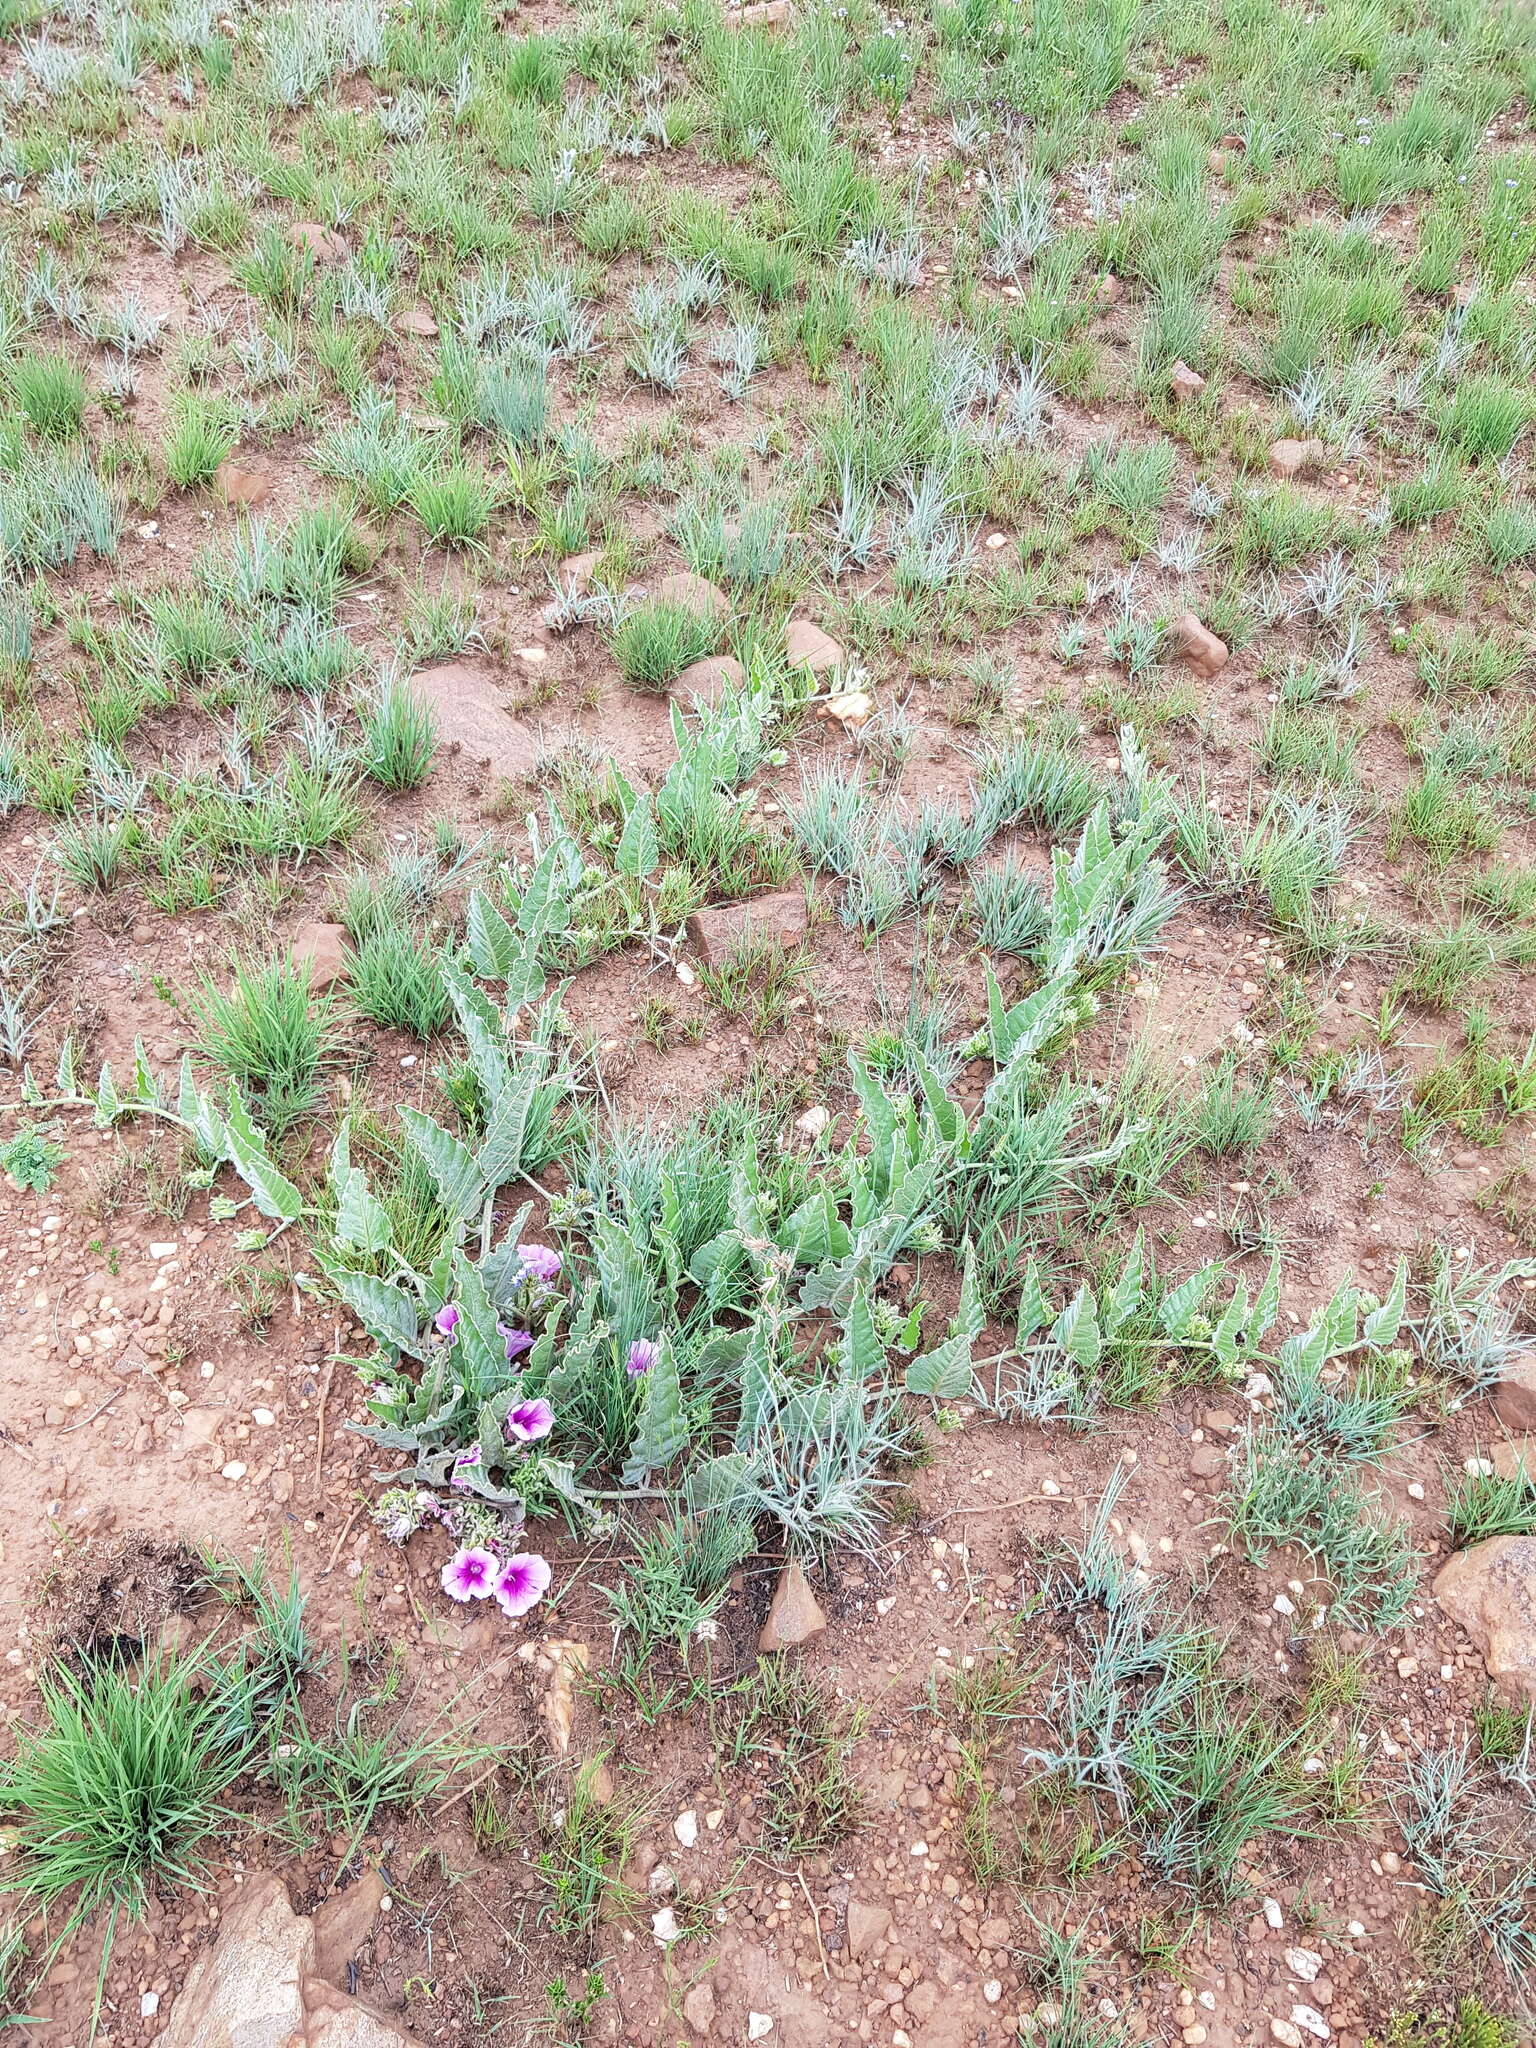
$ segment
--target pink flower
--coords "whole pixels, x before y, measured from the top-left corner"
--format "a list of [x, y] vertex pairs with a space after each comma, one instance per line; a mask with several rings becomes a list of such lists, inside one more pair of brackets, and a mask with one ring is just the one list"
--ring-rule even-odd
[[552, 1577], [552, 1568], [539, 1554], [516, 1554], [502, 1564], [490, 1590], [508, 1618], [518, 1618], [534, 1607], [548, 1590]]
[[480, 1548], [463, 1548], [456, 1552], [442, 1569], [441, 1582], [444, 1590], [454, 1601], [465, 1602], [495, 1593], [499, 1600], [498, 1581], [498, 1560], [492, 1551]]
[[464, 1489], [471, 1485], [470, 1475], [479, 1468], [481, 1461], [481, 1450], [478, 1444], [458, 1453], [449, 1476], [449, 1485]]
[[516, 1248], [526, 1274], [546, 1284], [554, 1281], [560, 1274], [562, 1266], [560, 1254], [551, 1248], [536, 1244], [522, 1244]]
[[525, 1330], [510, 1328], [498, 1321], [496, 1327], [505, 1342], [507, 1360], [509, 1364], [521, 1355], [531, 1349], [534, 1341], [532, 1334]]
[[656, 1340], [638, 1339], [631, 1343], [625, 1362], [625, 1370], [629, 1377], [637, 1378], [648, 1374], [660, 1359], [660, 1345]]
[[442, 1336], [452, 1338], [460, 1318], [460, 1311], [456, 1305], [450, 1303], [443, 1306], [434, 1319], [434, 1326]]
[[504, 1426], [505, 1436], [509, 1443], [531, 1443], [548, 1435], [554, 1426], [555, 1416], [553, 1408], [547, 1400], [535, 1398], [514, 1405], [507, 1413]]

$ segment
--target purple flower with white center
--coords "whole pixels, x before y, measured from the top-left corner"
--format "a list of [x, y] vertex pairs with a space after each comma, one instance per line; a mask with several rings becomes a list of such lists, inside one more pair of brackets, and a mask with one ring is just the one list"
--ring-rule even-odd
[[548, 1435], [554, 1428], [555, 1412], [547, 1400], [536, 1398], [523, 1401], [510, 1408], [505, 1418], [504, 1431], [508, 1443], [532, 1443]]
[[434, 1327], [444, 1338], [452, 1338], [460, 1318], [460, 1311], [456, 1305], [449, 1303], [443, 1306], [434, 1318]]
[[631, 1342], [625, 1362], [625, 1371], [630, 1378], [637, 1378], [648, 1374], [660, 1359], [660, 1344], [656, 1340], [638, 1339]]
[[509, 1327], [498, 1321], [496, 1325], [498, 1333], [505, 1341], [506, 1359], [509, 1364], [533, 1347], [534, 1339], [529, 1331]]
[[455, 1458], [449, 1478], [450, 1486], [465, 1489], [472, 1485], [472, 1476], [481, 1465], [481, 1447], [477, 1444], [459, 1452]]
[[561, 1254], [548, 1247], [531, 1243], [519, 1245], [517, 1251], [522, 1264], [524, 1275], [547, 1285], [558, 1277], [562, 1268]]
[[464, 1602], [497, 1594], [499, 1563], [494, 1553], [484, 1548], [463, 1548], [456, 1552], [442, 1569], [441, 1580], [444, 1591], [454, 1600]]
[[517, 1618], [529, 1612], [548, 1590], [552, 1577], [552, 1568], [539, 1554], [515, 1554], [501, 1565], [490, 1590], [505, 1614], [510, 1618]]

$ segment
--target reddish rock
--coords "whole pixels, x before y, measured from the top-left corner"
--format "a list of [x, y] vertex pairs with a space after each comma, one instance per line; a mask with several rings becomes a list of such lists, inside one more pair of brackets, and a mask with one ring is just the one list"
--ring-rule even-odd
[[466, 660], [440, 663], [414, 673], [411, 684], [432, 709], [440, 752], [458, 755], [495, 776], [514, 782], [533, 770], [540, 759], [543, 744], [534, 728], [519, 721], [506, 698], [504, 681], [496, 669], [488, 663]]
[[241, 507], [252, 507], [262, 504], [270, 495], [273, 481], [266, 472], [232, 456], [219, 464], [214, 472], [214, 483], [227, 502]]
[[1170, 374], [1170, 389], [1175, 402], [1182, 403], [1198, 397], [1205, 388], [1206, 379], [1181, 360], [1175, 363]]
[[1512, 1699], [1536, 1701], [1536, 1535], [1511, 1535], [1491, 1538], [1453, 1556], [1434, 1580], [1433, 1595], [1442, 1608], [1469, 1636], [1483, 1658], [1490, 1679]]
[[1230, 657], [1226, 643], [1204, 626], [1194, 613], [1185, 613], [1175, 621], [1173, 631], [1179, 655], [1197, 675], [1203, 678], [1212, 678], [1225, 667]]
[[705, 578], [687, 570], [672, 572], [661, 577], [654, 594], [660, 601], [683, 606], [703, 618], [720, 622], [729, 614], [730, 604], [725, 593]]
[[295, 222], [285, 229], [285, 238], [292, 247], [307, 251], [318, 263], [337, 264], [346, 261], [350, 253], [349, 244], [339, 232], [314, 222]]
[[792, 1559], [783, 1567], [776, 1584], [769, 1611], [759, 1637], [759, 1651], [770, 1652], [800, 1646], [825, 1630], [828, 1618], [811, 1590], [800, 1562]]
[[312, 986], [317, 989], [326, 989], [347, 976], [346, 933], [342, 925], [321, 921], [310, 921], [300, 926], [294, 935], [290, 954], [296, 966], [308, 967]]
[[798, 945], [809, 930], [805, 896], [801, 890], [788, 890], [734, 904], [704, 907], [687, 920], [687, 933], [692, 944], [705, 964], [719, 963], [752, 939], [765, 937], [787, 948]]
[[1326, 461], [1328, 452], [1326, 444], [1315, 437], [1302, 440], [1285, 438], [1276, 441], [1269, 450], [1269, 467], [1272, 474], [1280, 479], [1291, 479], [1305, 469], [1318, 467]]
[[689, 2027], [702, 2036], [707, 2036], [713, 2028], [716, 2014], [716, 1993], [707, 1978], [693, 1985], [684, 1997], [682, 2004], [683, 2017]]
[[847, 1942], [850, 1956], [855, 1959], [868, 1955], [874, 1947], [889, 1931], [892, 1915], [889, 1907], [852, 1897], [847, 1906]]
[[750, 4], [727, 10], [725, 17], [727, 25], [736, 28], [760, 27], [765, 28], [778, 26], [789, 20], [790, 12], [788, 0], [750, 0]]
[[317, 1907], [313, 1916], [315, 1944], [314, 1975], [345, 1990], [347, 1969], [372, 1931], [387, 1892], [383, 1879], [375, 1869], [328, 1898]]
[[590, 590], [595, 572], [602, 558], [602, 551], [594, 549], [566, 558], [560, 564], [555, 577], [560, 589], [570, 595], [583, 596]]
[[1536, 1434], [1502, 1440], [1491, 1447], [1488, 1455], [1498, 1477], [1509, 1480], [1519, 1479], [1536, 1488]]
[[846, 659], [843, 648], [820, 627], [810, 620], [791, 618], [786, 627], [786, 657], [791, 667], [809, 669], [813, 676], [829, 675], [843, 669]]
[[1501, 1424], [1511, 1432], [1536, 1431], [1536, 1349], [1518, 1352], [1503, 1365], [1500, 1379], [1492, 1392], [1492, 1407]]
[[413, 307], [403, 310], [394, 317], [393, 325], [397, 331], [408, 336], [431, 339], [439, 334], [439, 327], [434, 317], [425, 308]]
[[731, 656], [707, 656], [685, 669], [670, 686], [670, 695], [685, 700], [691, 699], [710, 705], [718, 703], [728, 689], [739, 689], [746, 682], [746, 672], [742, 664]]

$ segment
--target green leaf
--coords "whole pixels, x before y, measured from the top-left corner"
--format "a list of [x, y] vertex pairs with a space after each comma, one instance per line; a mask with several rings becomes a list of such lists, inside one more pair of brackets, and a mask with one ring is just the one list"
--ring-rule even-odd
[[1213, 1331], [1211, 1339], [1211, 1349], [1220, 1367], [1225, 1371], [1231, 1369], [1239, 1357], [1240, 1339], [1248, 1318], [1249, 1299], [1246, 1287], [1239, 1284]]
[[284, 1224], [296, 1222], [303, 1212], [303, 1201], [299, 1191], [266, 1156], [264, 1136], [255, 1127], [239, 1090], [231, 1085], [224, 1121], [228, 1160], [249, 1187], [258, 1212]]
[[861, 1287], [855, 1291], [845, 1320], [840, 1355], [841, 1368], [845, 1376], [861, 1382], [883, 1375], [886, 1367], [886, 1351], [876, 1332], [867, 1290]]
[[417, 1357], [421, 1356], [417, 1311], [413, 1301], [403, 1289], [367, 1273], [345, 1269], [328, 1268], [328, 1275], [341, 1297], [374, 1339], [392, 1351], [402, 1351]]
[[1022, 1280], [1017, 1315], [1016, 1340], [1019, 1346], [1045, 1326], [1051, 1316], [1051, 1304], [1044, 1290], [1037, 1261], [1031, 1257], [1026, 1265]]
[[1083, 1374], [1091, 1372], [1102, 1353], [1102, 1339], [1093, 1298], [1086, 1286], [1082, 1286], [1056, 1319], [1050, 1334], [1054, 1342]]
[[455, 1222], [463, 1222], [480, 1209], [488, 1191], [479, 1163], [466, 1146], [428, 1115], [409, 1106], [401, 1106], [399, 1116], [407, 1137], [436, 1182], [443, 1205]]
[[1256, 1298], [1245, 1333], [1245, 1341], [1250, 1351], [1256, 1350], [1278, 1317], [1280, 1306], [1281, 1263], [1279, 1255], [1275, 1254]]
[[985, 1325], [985, 1308], [978, 1283], [973, 1245], [968, 1238], [963, 1247], [962, 1285], [958, 1304], [944, 1339], [929, 1352], [909, 1363], [903, 1379], [908, 1391], [936, 1398], [956, 1398], [970, 1390], [973, 1380], [974, 1345]]
[[619, 872], [642, 881], [655, 871], [660, 861], [660, 850], [654, 811], [649, 797], [637, 797], [628, 813], [615, 855], [615, 862]]
[[1110, 1293], [1102, 1302], [1101, 1318], [1104, 1334], [1112, 1337], [1134, 1314], [1144, 1299], [1145, 1249], [1145, 1229], [1139, 1226], [1124, 1268]]
[[643, 1378], [640, 1414], [620, 1480], [624, 1486], [643, 1485], [652, 1473], [661, 1471], [687, 1447], [689, 1435], [676, 1357], [672, 1341], [662, 1338], [658, 1359]]
[[101, 1068], [93, 1101], [94, 1121], [98, 1127], [105, 1128], [111, 1125], [121, 1113], [122, 1106], [110, 1065], [105, 1062]]
[[392, 1233], [388, 1212], [371, 1193], [364, 1172], [350, 1162], [347, 1124], [340, 1126], [330, 1157], [329, 1175], [337, 1206], [332, 1235], [336, 1242], [352, 1250], [373, 1253], [385, 1252], [390, 1248]]
[[1159, 1311], [1159, 1320], [1164, 1333], [1174, 1341], [1181, 1341], [1187, 1334], [1191, 1323], [1221, 1268], [1218, 1262], [1210, 1262], [1197, 1270], [1163, 1298]]
[[1392, 1285], [1385, 1300], [1365, 1317], [1362, 1333], [1366, 1342], [1380, 1349], [1394, 1344], [1401, 1326], [1406, 1306], [1408, 1279], [1408, 1261], [1401, 1257], [1396, 1265]]
[[466, 915], [466, 941], [475, 972], [485, 979], [506, 980], [522, 957], [524, 946], [517, 933], [483, 892], [477, 889], [470, 893]]
[[1072, 991], [1072, 977], [1062, 974], [1047, 982], [1005, 1012], [1000, 988], [989, 966], [986, 971], [990, 1039], [993, 1057], [1000, 1067], [1006, 1067], [1013, 1058], [1030, 1059], [1045, 1045], [1059, 1027]]

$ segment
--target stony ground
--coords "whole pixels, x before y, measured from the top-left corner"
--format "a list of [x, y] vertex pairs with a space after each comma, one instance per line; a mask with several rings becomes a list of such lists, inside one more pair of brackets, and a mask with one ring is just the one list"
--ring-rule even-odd
[[[1502, 2048], [1529, 2038], [1536, 1930], [1536, 1370], [1530, 1120], [1536, 1101], [1530, 474], [1536, 227], [1529, 23], [1485, 7], [1092, 7], [566, 6], [60, 7], [0, 2], [4, 170], [0, 449], [0, 1463], [0, 1710], [23, 1757], [57, 1682], [263, 1642], [259, 1586], [298, 1589], [308, 1649], [217, 1803], [191, 1884], [161, 1865], [113, 1926], [39, 1890], [39, 1818], [5, 1779], [9, 2025], [46, 2048], [871, 2042], [888, 2046]], [[496, 1391], [553, 1400], [553, 1434], [520, 1465], [495, 1466], [468, 1423], [407, 1451], [362, 1436], [468, 1355], [478, 1273], [492, 1320], [525, 1313], [551, 1343]], [[464, 1201], [410, 1149], [416, 1111], [480, 1159], [494, 1066], [535, 1046], [559, 1078], [556, 1136]], [[745, 1333], [771, 1327], [781, 1402], [865, 1375], [841, 1432], [755, 1443], [750, 1506], [698, 1492], [745, 1443]], [[732, 1186], [702, 1249], [619, 1207], [615, 1161], [646, 1123]], [[478, 1539], [552, 1567], [528, 1612], [448, 1599], [443, 1567]], [[944, 1178], [908, 1213], [858, 1179], [906, 1103]], [[1039, 1186], [989, 1234], [986, 1190], [1068, 1102]], [[563, 1259], [556, 1308], [491, 1257], [512, 1219]], [[1280, 1475], [1324, 1476], [1299, 1521], [1265, 1529], [1254, 1459], [1278, 1443]], [[680, 1620], [644, 1633], [627, 1609], [671, 1526]], [[242, 968], [277, 976], [249, 1057], [216, 1028]], [[811, 1527], [782, 1502], [845, 1454], [848, 1499]], [[833, 1270], [863, 1189], [885, 1223], [846, 1289]], [[678, 1395], [616, 1394], [636, 1337]], [[1150, 1733], [1135, 1715], [1170, 1671], [1189, 1676]], [[399, 1485], [438, 1504], [405, 1528], [379, 1502]], [[659, 1308], [634, 1326], [625, 1247]], [[1168, 1297], [1210, 1261], [1203, 1301], [1175, 1318]], [[1020, 1072], [1009, 1142], [981, 1135]]]

